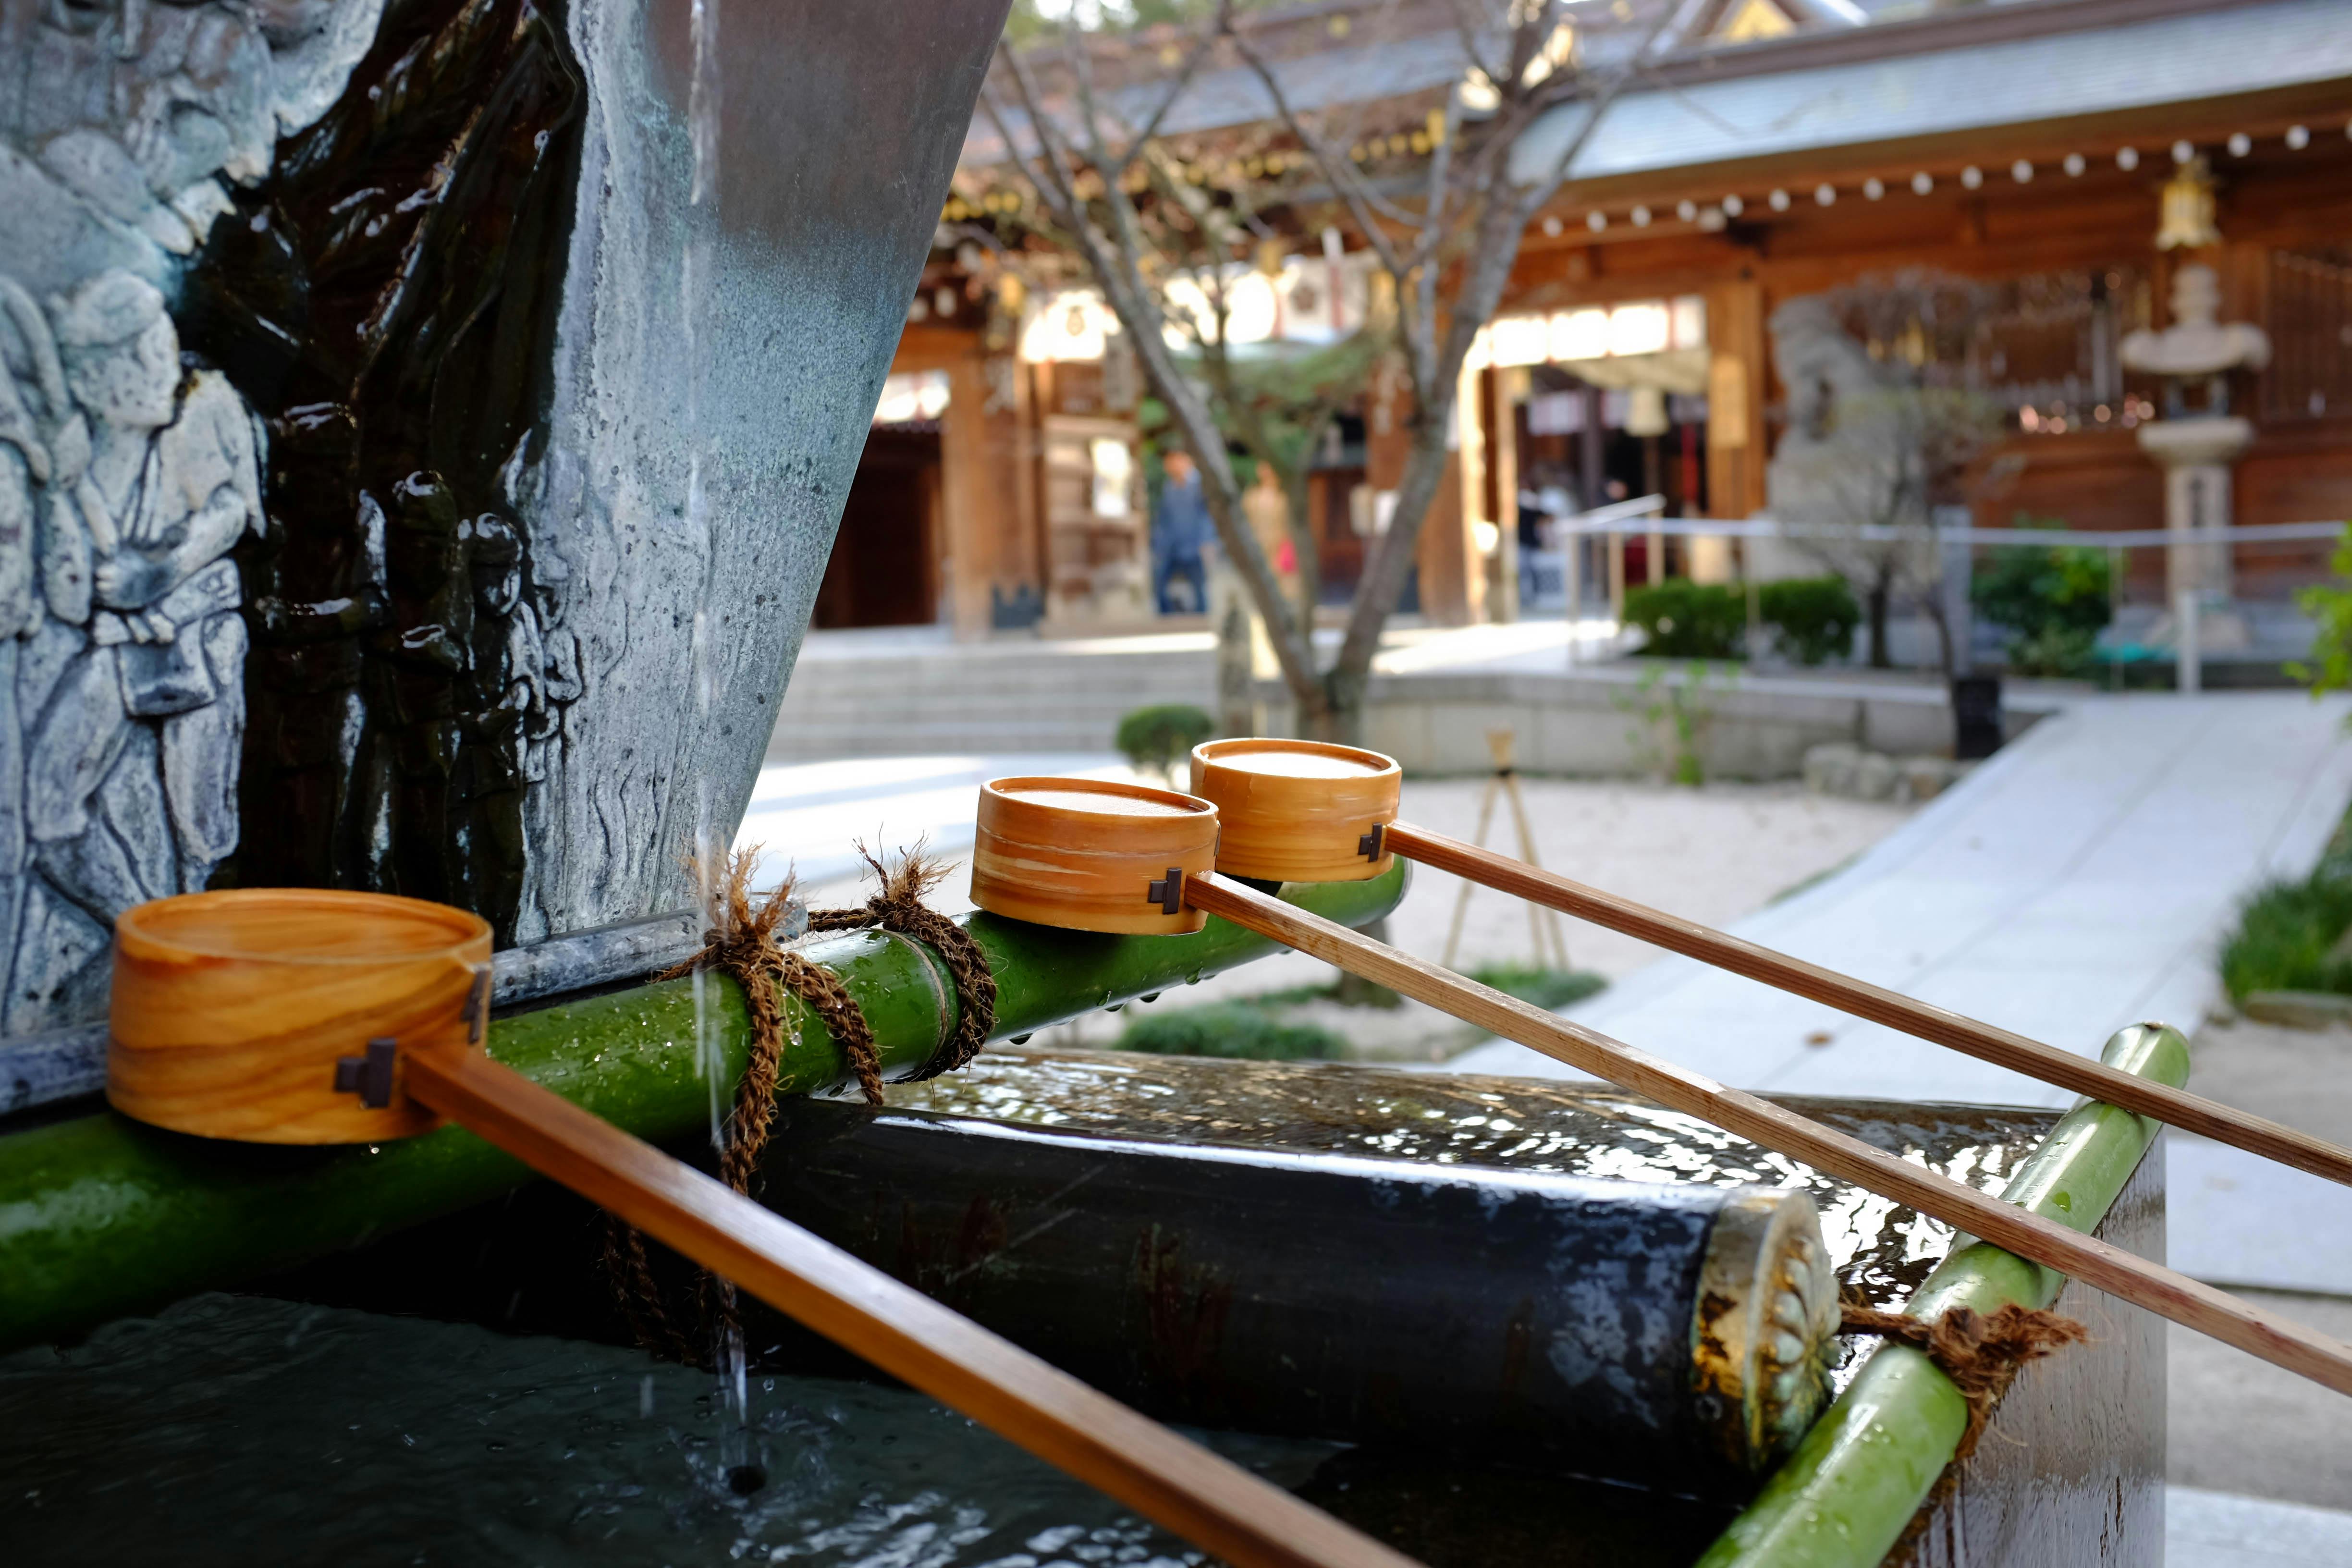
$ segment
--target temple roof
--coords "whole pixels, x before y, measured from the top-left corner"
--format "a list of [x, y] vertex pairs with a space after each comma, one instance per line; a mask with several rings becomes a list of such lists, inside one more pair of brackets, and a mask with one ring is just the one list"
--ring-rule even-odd
[[[1570, 182], [1657, 174], [1771, 156], [1893, 142], [2262, 93], [2352, 79], [2352, 29], [2342, 0], [2263, 0], [2252, 4], [2118, 5], [2112, 0], [2034, 0], [1857, 28], [1834, 37], [1798, 35], [1668, 63], [1660, 86], [1620, 96], [1569, 169]], [[1531, 180], [1561, 153], [1591, 112], [1587, 103], [1555, 109], [1514, 148], [1513, 176]]]
[[[1571, 183], [1696, 169], [1714, 164], [2138, 110], [2352, 79], [2352, 33], [2342, 0], [2010, 0], [1935, 10], [1911, 0], [1684, 0], [1642, 89], [1620, 96], [1569, 173]], [[1244, 15], [1295, 107], [1310, 113], [1352, 105], [1426, 105], [1460, 79], [1469, 60], [1450, 9], [1425, 4], [1328, 0]], [[1087, 40], [1110, 123], [1140, 121], [1158, 103], [1188, 34], [1164, 26]], [[1165, 134], [1197, 134], [1264, 123], [1275, 111], [1256, 74], [1223, 51], [1202, 70], [1160, 124]], [[1568, 143], [1591, 110], [1575, 102], [1557, 109], [1515, 149], [1513, 174], [1528, 179]], [[1605, 68], [1634, 45], [1635, 29], [1603, 25], [1598, 7], [1574, 6], [1588, 64]], [[976, 115], [963, 152], [967, 166], [997, 163], [1003, 154], [992, 123]], [[1062, 56], [1059, 44], [1024, 50], [1050, 77]], [[1759, 24], [1766, 11], [1789, 21], [1786, 32]], [[1016, 112], [1007, 119], [1016, 138], [1024, 132]]]

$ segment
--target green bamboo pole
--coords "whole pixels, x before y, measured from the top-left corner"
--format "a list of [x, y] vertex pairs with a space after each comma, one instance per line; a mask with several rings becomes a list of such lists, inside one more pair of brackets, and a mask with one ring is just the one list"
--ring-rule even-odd
[[[1695, 1568], [1875, 1568], [1897, 1541], [1955, 1453], [1967, 1424], [1967, 1402], [1948, 1378], [1921, 1352], [1891, 1343], [1881, 1347], [1751, 1503], [1714, 1543]], [[2160, 1130], [2159, 1123], [2108, 1105], [2084, 1100], [2063, 1119], [2003, 1190], [2005, 1200], [2087, 1234], [2100, 1225]], [[1957, 1249], [1936, 1269], [1904, 1310], [1911, 1316], [1931, 1320], [1958, 1305], [1989, 1313], [2012, 1302], [2041, 1309], [2053, 1302], [2066, 1281], [2063, 1275], [1979, 1241]], [[2179, 1032], [2162, 1026], [2133, 1026], [2111, 1037], [2101, 1058], [2107, 1065], [2178, 1088], [2186, 1084], [2190, 1068], [2188, 1046]]]
[[[48, 1340], [201, 1289], [225, 1286], [482, 1201], [531, 1179], [527, 1169], [458, 1127], [383, 1145], [303, 1148], [213, 1142], [160, 1131], [104, 1110], [0, 1137], [0, 1351]], [[742, 995], [730, 980], [705, 980], [719, 1060], [715, 1076], [697, 1072], [693, 981], [655, 984], [498, 1020], [489, 1043], [494, 1057], [635, 1135], [656, 1142], [688, 1137], [709, 1127], [714, 1102], [725, 1105], [748, 1057]], [[1121, 937], [1065, 931], [975, 913], [963, 923], [985, 952], [998, 983], [997, 1037], [1015, 1036], [1129, 998], [1177, 986], [1276, 951], [1273, 942], [1213, 917], [1197, 936]], [[928, 1061], [952, 1019], [953, 991], [942, 964], [909, 942], [865, 931], [812, 945], [806, 952], [839, 973], [871, 1023], [887, 1077]], [[1369, 882], [1285, 887], [1285, 899], [1345, 924], [1366, 924], [1394, 909], [1406, 887], [1403, 864]], [[845, 1064], [821, 1026], [797, 1003], [780, 1075], [782, 1092], [806, 1093], [843, 1082]]]

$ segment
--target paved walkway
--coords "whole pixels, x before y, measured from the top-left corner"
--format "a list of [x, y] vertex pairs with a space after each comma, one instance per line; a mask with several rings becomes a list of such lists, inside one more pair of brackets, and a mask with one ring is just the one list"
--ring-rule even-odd
[[2339, 1568], [2352, 1561], [2352, 1513], [2178, 1486], [2167, 1488], [2166, 1560], [2177, 1568]]
[[[1835, 877], [1731, 926], [1738, 934], [2086, 1055], [2126, 1023], [2160, 1018], [2193, 1033], [2221, 994], [2213, 955], [2241, 897], [2265, 879], [2307, 872], [2352, 795], [2352, 745], [2344, 735], [2345, 705], [2287, 693], [2236, 693], [2186, 700], [2167, 695], [2083, 698], [2042, 722]], [[1567, 1013], [1578, 1020], [1738, 1087], [1780, 1092], [2064, 1107], [2068, 1092], [1688, 960], [1667, 956]], [[2216, 1282], [2352, 1295], [2352, 1205], [2340, 1187], [2178, 1132], [2168, 1136], [2173, 1266]], [[1511, 1043], [1496, 1041], [1452, 1058], [1456, 1070], [1571, 1078], [1583, 1075]]]
[[[2352, 794], [2352, 746], [2341, 733], [2347, 707], [2285, 693], [2084, 698], [2035, 728], [1833, 878], [1733, 925], [1738, 934], [2088, 1055], [2122, 1024], [2159, 1016], [2193, 1030], [2220, 993], [2210, 957], [2238, 898], [2263, 879], [2308, 870]], [[1688, 960], [1666, 957], [1571, 1012], [1577, 1019], [1738, 1086], [1786, 1092], [2063, 1106], [2068, 1093]], [[1454, 1059], [1460, 1070], [1559, 1077], [1574, 1072], [1517, 1045], [1496, 1042]]]

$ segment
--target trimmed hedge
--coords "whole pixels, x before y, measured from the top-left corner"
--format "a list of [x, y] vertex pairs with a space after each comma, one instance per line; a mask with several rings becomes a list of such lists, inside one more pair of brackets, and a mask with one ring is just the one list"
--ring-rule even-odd
[[1832, 658], [1850, 657], [1855, 633], [1862, 621], [1862, 610], [1848, 584], [1835, 574], [1818, 577], [1788, 579], [1763, 583], [1758, 590], [1760, 618], [1775, 627], [1775, 645], [1783, 655], [1802, 665], [1817, 666]]
[[1685, 578], [1674, 578], [1656, 584], [1628, 589], [1624, 600], [1624, 619], [1646, 633], [1643, 654], [1675, 658], [1732, 659], [1741, 657], [1746, 618], [1745, 605], [1738, 592], [1726, 585], [1696, 584]]
[[1165, 704], [1139, 709], [1125, 715], [1116, 731], [1115, 746], [1136, 769], [1153, 769], [1172, 777], [1174, 768], [1187, 761], [1192, 747], [1214, 736], [1216, 725], [1208, 713], [1199, 708], [1184, 704]]

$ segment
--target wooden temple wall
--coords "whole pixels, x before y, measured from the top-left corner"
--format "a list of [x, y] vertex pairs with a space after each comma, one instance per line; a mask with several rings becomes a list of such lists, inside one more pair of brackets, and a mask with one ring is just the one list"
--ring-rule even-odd
[[996, 595], [1010, 598], [1026, 584], [1033, 592], [1042, 581], [1043, 564], [1035, 492], [1036, 437], [1030, 408], [1028, 367], [1003, 355], [1013, 374], [997, 377], [1011, 384], [992, 389], [991, 357], [979, 331], [910, 323], [905, 330], [891, 367], [894, 374], [941, 369], [950, 376], [950, 400], [941, 419], [938, 525], [933, 533], [934, 567], [953, 633], [961, 641], [987, 636]]
[[[1983, 153], [1981, 188], [1965, 190], [1942, 153], [1933, 193], [1922, 198], [1908, 187], [1916, 163], [1696, 174], [1689, 188], [1627, 186], [1606, 196], [1611, 226], [1595, 235], [1566, 196], [1552, 211], [1572, 216], [1557, 237], [1530, 229], [1503, 310], [1549, 310], [1695, 293], [1706, 297], [1713, 365], [1707, 467], [1712, 515], [1744, 516], [1765, 505], [1764, 472], [1785, 392], [1773, 373], [1768, 321], [1782, 301], [1864, 279], [1923, 268], [1996, 282], [2068, 271], [2113, 268], [2147, 280], [2156, 326], [2165, 326], [2171, 272], [2186, 255], [2155, 250], [2158, 188], [2173, 170], [2164, 142], [2149, 135], [2103, 141], [2087, 134], [2019, 142]], [[2322, 521], [2352, 515], [2352, 142], [2317, 135], [2305, 151], [2285, 151], [2277, 126], [2243, 122], [2261, 140], [2251, 158], [2220, 160], [2219, 222], [2225, 244], [2200, 256], [2222, 274], [2225, 318], [2264, 325], [2280, 353], [2271, 370], [2239, 390], [2238, 411], [2257, 422], [2258, 441], [2236, 468], [2236, 516], [2241, 524]], [[2161, 478], [2127, 430], [2113, 426], [2014, 437], [2003, 452], [2024, 460], [2013, 480], [1979, 505], [1979, 521], [2001, 525], [2021, 510], [2088, 530], [2161, 527]], [[1678, 199], [1712, 202], [1738, 190], [1748, 204], [1744, 218], [1712, 235], [1670, 218]], [[2134, 139], [2143, 160], [2131, 173], [2115, 167], [2115, 145]], [[1790, 211], [1769, 212], [1761, 194], [1777, 184], [1791, 195]], [[1645, 231], [1623, 218], [1634, 200], [1661, 216]], [[2068, 151], [2083, 151], [2091, 166], [2071, 178], [2059, 164]], [[2019, 156], [2035, 163], [2032, 183], [2015, 182], [2008, 163]], [[1838, 188], [1834, 205], [1820, 206], [1811, 193], [1825, 178]], [[1874, 174], [1886, 186], [1880, 201], [1867, 201], [1857, 186]]]

